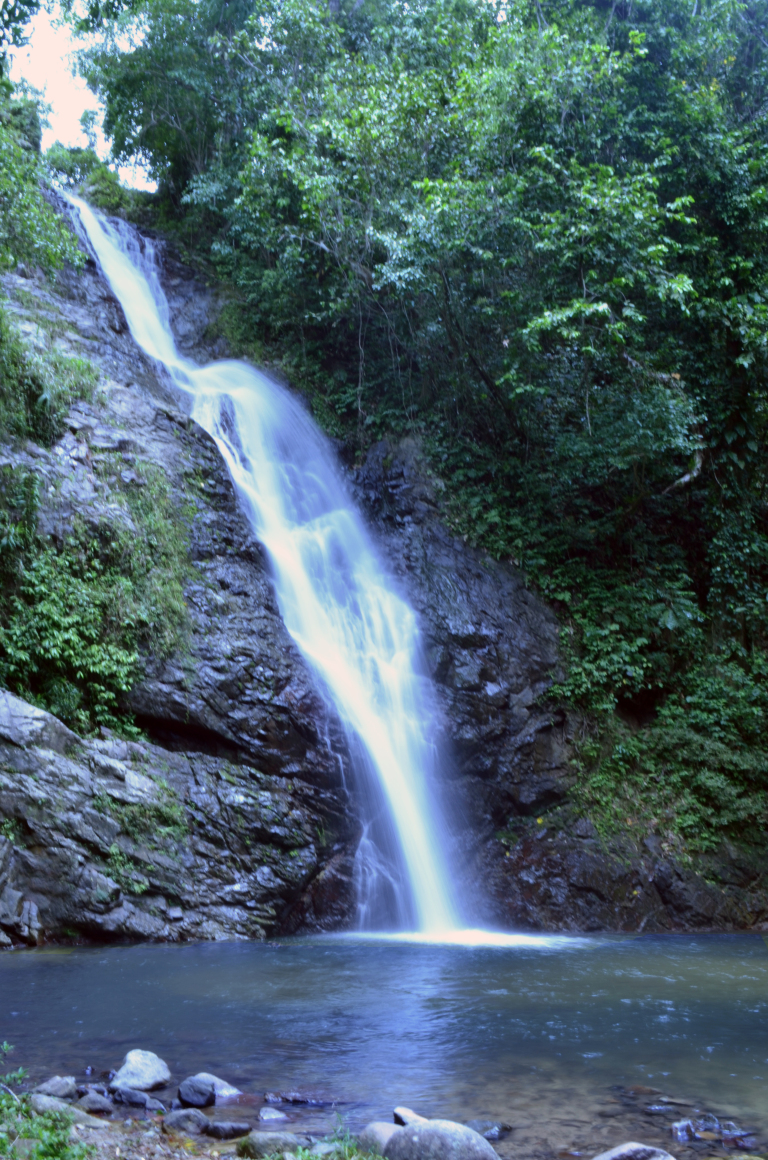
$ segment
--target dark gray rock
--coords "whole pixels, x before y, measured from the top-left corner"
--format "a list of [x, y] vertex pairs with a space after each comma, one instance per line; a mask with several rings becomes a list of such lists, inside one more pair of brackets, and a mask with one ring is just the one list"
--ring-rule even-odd
[[92, 1114], [110, 1114], [113, 1110], [113, 1102], [108, 1098], [95, 1091], [91, 1090], [78, 1099], [74, 1106], [85, 1112]]
[[414, 1123], [402, 1128], [391, 1136], [383, 1151], [385, 1160], [496, 1160], [496, 1153], [485, 1138], [465, 1125], [445, 1120], [430, 1120], [425, 1122]]
[[251, 1131], [251, 1126], [248, 1122], [226, 1121], [209, 1121], [205, 1129], [205, 1134], [210, 1137], [221, 1140], [229, 1140], [238, 1138], [246, 1135]]
[[470, 1128], [490, 1141], [495, 1141], [503, 1139], [511, 1130], [511, 1125], [501, 1121], [487, 1120], [472, 1120], [465, 1123]]
[[191, 1136], [197, 1136], [206, 1132], [210, 1122], [203, 1112], [195, 1108], [186, 1108], [169, 1112], [163, 1119], [163, 1131], [170, 1133], [178, 1133]]
[[186, 1078], [179, 1086], [178, 1095], [183, 1106], [202, 1108], [212, 1106], [216, 1103], [215, 1085], [207, 1080], [202, 1079], [198, 1076]]
[[138, 1108], [146, 1108], [149, 1097], [146, 1092], [124, 1087], [113, 1088], [112, 1096], [115, 1104]]

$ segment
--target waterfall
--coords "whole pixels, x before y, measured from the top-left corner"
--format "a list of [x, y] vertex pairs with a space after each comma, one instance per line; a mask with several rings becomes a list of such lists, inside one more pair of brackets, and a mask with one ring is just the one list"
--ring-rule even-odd
[[121, 304], [135, 341], [192, 401], [192, 417], [215, 439], [255, 534], [268, 553], [280, 611], [288, 631], [345, 726], [365, 828], [355, 857], [359, 927], [368, 930], [414, 930], [427, 934], [456, 931], [458, 923], [455, 889], [446, 859], [447, 833], [432, 787], [437, 753], [430, 735], [431, 712], [428, 680], [418, 673], [419, 631], [413, 611], [395, 590], [368, 533], [345, 488], [327, 441], [298, 400], [266, 375], [239, 361], [217, 361], [201, 368], [179, 354], [172, 334], [168, 304], [160, 283], [154, 245], [125, 223], [100, 217], [78, 198], [69, 198], [108, 283]]

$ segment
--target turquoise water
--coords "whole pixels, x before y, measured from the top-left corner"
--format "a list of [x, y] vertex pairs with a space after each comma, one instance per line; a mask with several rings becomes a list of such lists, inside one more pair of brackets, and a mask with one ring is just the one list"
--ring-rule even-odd
[[528, 945], [505, 947], [434, 946], [355, 938], [296, 940], [275, 944], [220, 944], [24, 950], [0, 955], [0, 1036], [17, 1045], [13, 1063], [28, 1065], [35, 1080], [54, 1073], [82, 1075], [88, 1065], [95, 1076], [119, 1065], [125, 1051], [136, 1046], [154, 1050], [167, 1061], [176, 1080], [199, 1069], [214, 1072], [259, 1098], [265, 1090], [295, 1089], [339, 1102], [336, 1108], [294, 1112], [316, 1127], [330, 1127], [338, 1110], [353, 1128], [375, 1117], [390, 1118], [393, 1106], [404, 1103], [429, 1116], [506, 1118], [533, 1131], [542, 1115], [553, 1125], [548, 1138], [553, 1147], [567, 1147], [604, 1108], [614, 1085], [646, 1085], [763, 1131], [768, 1117], [768, 947], [759, 935], [528, 939]]

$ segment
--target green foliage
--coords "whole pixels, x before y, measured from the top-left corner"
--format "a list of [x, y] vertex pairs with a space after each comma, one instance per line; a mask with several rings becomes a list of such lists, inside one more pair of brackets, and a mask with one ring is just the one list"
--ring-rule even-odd
[[135, 862], [119, 848], [118, 844], [114, 844], [110, 847], [109, 856], [106, 863], [107, 873], [122, 889], [139, 896], [149, 890], [149, 881], [139, 870]]
[[0, 271], [12, 268], [20, 262], [29, 262], [48, 270], [59, 268], [65, 260], [80, 268], [84, 259], [67, 225], [46, 201], [41, 186], [45, 171], [39, 155], [41, 131], [37, 102], [22, 95], [14, 95], [14, 87], [0, 78]]
[[[94, 1150], [81, 1142], [70, 1142], [70, 1132], [73, 1118], [69, 1112], [52, 1112], [32, 1114], [29, 1095], [18, 1095], [12, 1090], [22, 1082], [26, 1074], [23, 1068], [0, 1076], [0, 1154], [9, 1160], [87, 1160]], [[0, 1047], [0, 1054], [4, 1059], [14, 1049], [5, 1041]], [[26, 1143], [20, 1147], [21, 1141], [33, 1141], [33, 1145]]]

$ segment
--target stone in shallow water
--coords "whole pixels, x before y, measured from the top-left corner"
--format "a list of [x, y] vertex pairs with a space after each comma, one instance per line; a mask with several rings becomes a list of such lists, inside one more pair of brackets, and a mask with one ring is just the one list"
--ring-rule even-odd
[[462, 1124], [445, 1120], [430, 1120], [410, 1124], [392, 1135], [385, 1147], [383, 1155], [388, 1160], [497, 1160], [497, 1155], [487, 1140], [483, 1136]]
[[93, 1114], [108, 1114], [112, 1112], [113, 1108], [112, 1101], [95, 1091], [87, 1091], [73, 1106], [85, 1112]]
[[302, 1141], [292, 1133], [286, 1132], [271, 1132], [254, 1130], [246, 1137], [238, 1142], [236, 1150], [238, 1156], [248, 1158], [248, 1160], [262, 1160], [262, 1158], [282, 1152], [295, 1153], [302, 1145]]
[[427, 1118], [423, 1117], [406, 1107], [402, 1106], [398, 1106], [394, 1110], [393, 1116], [395, 1125], [405, 1126], [414, 1123], [424, 1123], [428, 1122]]
[[207, 1129], [209, 1121], [201, 1110], [194, 1108], [185, 1108], [168, 1113], [165, 1117], [163, 1123], [163, 1130], [167, 1132], [176, 1132], [192, 1136], [204, 1133]]
[[472, 1120], [466, 1122], [466, 1126], [477, 1132], [489, 1141], [500, 1140], [511, 1130], [511, 1125], [500, 1121], [484, 1120]]
[[193, 1079], [202, 1083], [210, 1083], [213, 1087], [215, 1095], [217, 1101], [233, 1098], [243, 1094], [241, 1090], [218, 1077], [210, 1073], [201, 1072], [196, 1074]]
[[122, 1065], [110, 1083], [112, 1089], [122, 1088], [146, 1091], [165, 1086], [172, 1078], [166, 1063], [152, 1052], [137, 1049], [127, 1052]]
[[113, 1091], [113, 1098], [115, 1102], [127, 1106], [141, 1108], [151, 1112], [165, 1112], [166, 1110], [163, 1104], [159, 1101], [149, 1096], [146, 1092], [128, 1088], [118, 1088]]
[[368, 1124], [358, 1136], [358, 1142], [361, 1150], [383, 1154], [385, 1148], [392, 1135], [400, 1130], [395, 1123], [375, 1121]]
[[183, 1106], [201, 1108], [215, 1105], [216, 1095], [213, 1083], [197, 1075], [186, 1079], [179, 1086], [178, 1095]]
[[205, 1131], [206, 1135], [215, 1139], [226, 1140], [230, 1140], [247, 1135], [251, 1129], [251, 1125], [247, 1122], [225, 1121], [208, 1121]]
[[268, 1106], [260, 1108], [259, 1115], [259, 1120], [264, 1122], [275, 1121], [280, 1121], [288, 1119], [287, 1114], [274, 1107]]
[[55, 1076], [44, 1083], [38, 1086], [34, 1089], [36, 1093], [65, 1100], [74, 1099], [76, 1092], [76, 1083], [75, 1078], [70, 1076], [65, 1077]]
[[627, 1142], [612, 1149], [599, 1154], [593, 1160], [674, 1160], [670, 1153], [650, 1145], [634, 1142]]

